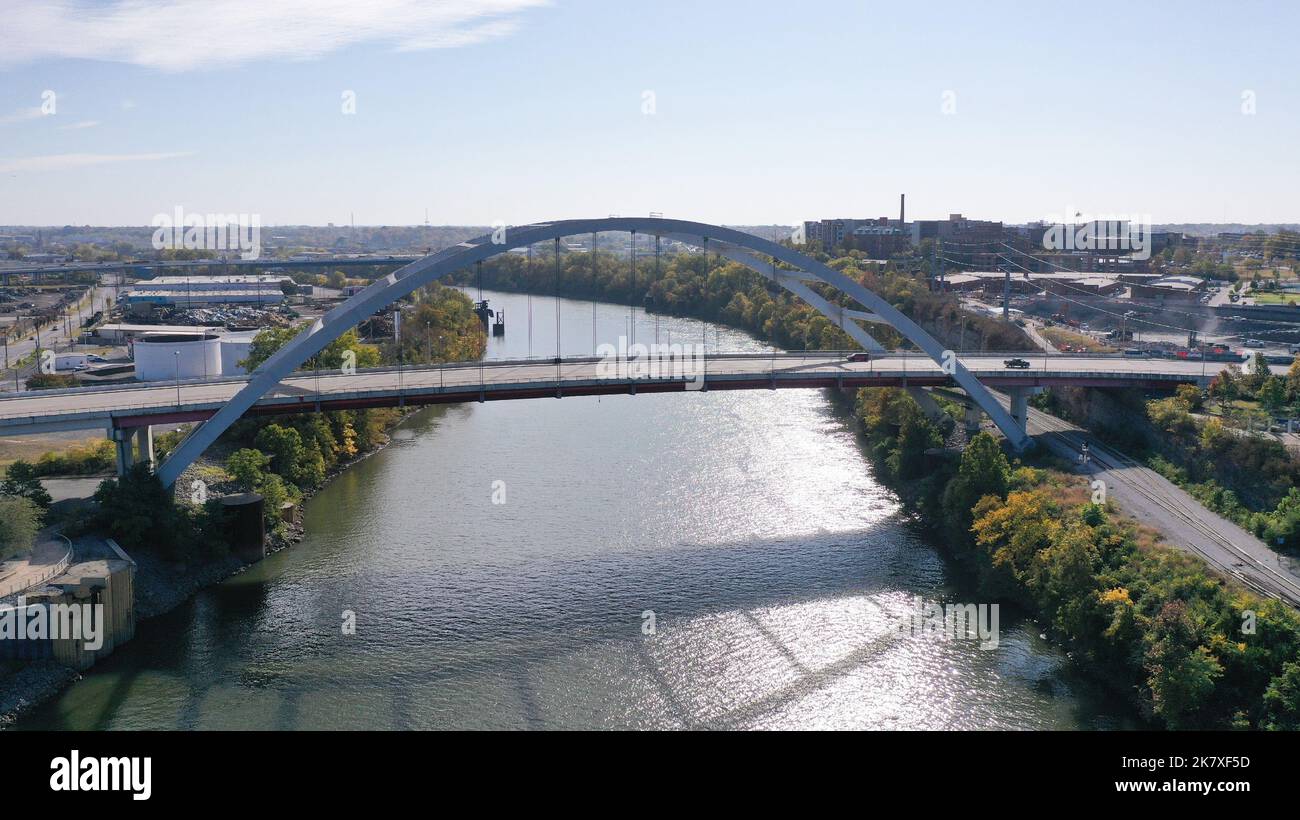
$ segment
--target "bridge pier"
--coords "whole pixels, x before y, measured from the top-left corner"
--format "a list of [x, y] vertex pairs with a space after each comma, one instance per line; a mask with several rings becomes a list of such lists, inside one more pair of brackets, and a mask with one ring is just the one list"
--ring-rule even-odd
[[155, 460], [152, 426], [146, 425], [134, 428], [119, 428], [110, 430], [110, 437], [115, 445], [115, 463], [117, 475], [122, 476], [137, 463], [147, 463], [152, 466]]
[[1022, 434], [1026, 433], [1028, 413], [1028, 399], [1031, 393], [1031, 387], [1013, 387], [1008, 390], [1011, 401], [1010, 413], [1017, 426]]
[[907, 392], [931, 421], [937, 425], [945, 436], [949, 434], [955, 425], [954, 420], [936, 402], [929, 392], [919, 387], [906, 387]]
[[968, 438], [978, 433], [981, 428], [983, 414], [979, 406], [972, 402], [965, 405], [964, 422], [964, 428], [967, 434]]
[[115, 446], [115, 458], [116, 472], [119, 477], [125, 475], [133, 464], [133, 430], [115, 428], [110, 431], [110, 437]]
[[138, 460], [147, 463], [152, 467], [155, 461], [153, 433], [151, 424], [136, 428], [136, 440], [138, 452]]

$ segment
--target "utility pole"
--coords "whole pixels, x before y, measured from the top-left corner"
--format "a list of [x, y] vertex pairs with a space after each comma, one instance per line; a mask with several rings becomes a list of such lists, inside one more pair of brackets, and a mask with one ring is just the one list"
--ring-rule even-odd
[[1004, 322], [1009, 322], [1009, 308], [1010, 286], [1011, 275], [1010, 268], [1004, 264], [1005, 271], [1003, 295], [1003, 318]]

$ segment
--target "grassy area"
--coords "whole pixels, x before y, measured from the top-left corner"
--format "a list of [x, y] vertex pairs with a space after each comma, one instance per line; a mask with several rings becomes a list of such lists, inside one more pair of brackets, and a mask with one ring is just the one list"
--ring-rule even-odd
[[6, 438], [0, 438], [0, 469], [7, 469], [14, 461], [22, 459], [35, 464], [46, 452], [64, 456], [76, 452], [82, 452], [104, 440], [104, 434], [99, 431], [75, 431], [64, 433], [56, 433]]
[[1116, 348], [1101, 343], [1091, 336], [1058, 326], [1043, 327], [1040, 333], [1059, 350], [1063, 350], [1068, 347], [1072, 350], [1083, 350], [1096, 353], [1115, 352]]
[[1300, 304], [1300, 293], [1290, 292], [1270, 292], [1264, 291], [1254, 292], [1252, 291], [1248, 298], [1252, 299], [1255, 304], [1263, 305], [1268, 304], [1282, 305], [1289, 304]]

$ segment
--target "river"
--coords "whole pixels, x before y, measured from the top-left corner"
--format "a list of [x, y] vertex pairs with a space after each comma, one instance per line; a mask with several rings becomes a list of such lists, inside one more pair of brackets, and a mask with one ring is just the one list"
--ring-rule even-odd
[[[977, 602], [874, 476], [850, 425], [821, 391], [763, 391], [552, 399], [453, 406], [416, 412], [395, 431], [392, 445], [347, 470], [306, 504], [306, 539], [138, 628], [137, 637], [58, 696], [20, 719], [18, 729], [707, 728], [1023, 729], [1128, 727], [1130, 711], [1079, 678], [1062, 652], [1039, 637], [1039, 628], [1002, 608], [998, 648], [982, 650], [976, 641], [902, 637], [893, 626], [921, 600]], [[489, 357], [554, 356], [555, 299], [488, 292], [492, 305], [506, 308], [507, 336], [490, 340]], [[710, 350], [760, 350], [764, 346], [736, 331], [637, 312], [637, 341], [707, 342]], [[592, 303], [561, 301], [564, 355], [592, 353]], [[598, 338], [612, 342], [629, 327], [629, 309], [600, 304], [594, 308]], [[351, 612], [356, 634], [344, 634]]]

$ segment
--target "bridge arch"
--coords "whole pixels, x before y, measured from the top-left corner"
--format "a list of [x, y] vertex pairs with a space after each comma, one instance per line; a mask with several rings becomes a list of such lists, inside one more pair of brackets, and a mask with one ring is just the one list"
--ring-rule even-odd
[[[196, 458], [266, 393], [342, 334], [376, 312], [421, 287], [448, 274], [510, 250], [565, 237], [600, 232], [633, 232], [703, 244], [765, 276], [804, 299], [870, 350], [884, 349], [837, 306], [830, 304], [804, 283], [810, 281], [825, 283], [854, 299], [871, 313], [858, 316], [888, 323], [937, 363], [944, 364], [944, 347], [924, 330], [886, 300], [845, 275], [793, 249], [735, 229], [689, 221], [651, 217], [613, 217], [601, 219], [568, 220], [509, 227], [439, 251], [391, 272], [316, 320], [255, 370], [246, 385], [222, 408], [192, 432], [159, 467], [158, 474], [165, 487], [171, 485]], [[1026, 446], [1029, 438], [1013, 417], [961, 363], [953, 359], [952, 378], [1006, 435], [1016, 449]], [[753, 255], [768, 256], [794, 267], [795, 271], [780, 270]]]

